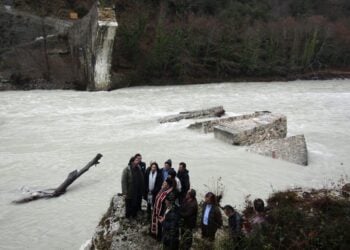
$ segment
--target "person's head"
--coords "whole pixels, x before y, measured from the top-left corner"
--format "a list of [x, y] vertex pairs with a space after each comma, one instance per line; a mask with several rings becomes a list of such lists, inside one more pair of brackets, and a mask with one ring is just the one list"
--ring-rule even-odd
[[209, 204], [216, 204], [216, 197], [214, 193], [210, 192], [208, 192], [205, 196], [205, 202]]
[[175, 179], [176, 175], [176, 174], [175, 170], [171, 169], [170, 169], [168, 173], [168, 175], [171, 179]]
[[264, 206], [264, 202], [263, 200], [259, 198], [260, 199], [255, 199], [253, 203], [254, 207], [254, 210], [259, 213], [265, 212], [264, 211], [265, 207]]
[[171, 192], [166, 196], [165, 201], [166, 207], [169, 208], [173, 206], [175, 202], [176, 198], [173, 192]]
[[169, 160], [165, 161], [164, 166], [164, 168], [168, 170], [169, 169], [171, 168], [172, 164], [172, 163], [171, 159], [167, 159]]
[[133, 157], [131, 157], [129, 161], [129, 165], [135, 167], [133, 166], [137, 166], [139, 163], [138, 157], [137, 159], [134, 155]]
[[166, 190], [172, 187], [173, 185], [173, 181], [172, 180], [168, 178], [168, 179], [165, 180], [162, 185], [162, 189], [165, 189]]
[[136, 153], [138, 154], [134, 154], [136, 155], [133, 157], [138, 158], [139, 162], [139, 164], [142, 160], [142, 155], [140, 153]]
[[153, 162], [150, 167], [151, 167], [151, 172], [153, 172], [153, 173], [159, 170], [158, 164], [155, 162]]
[[181, 172], [186, 170], [186, 163], [182, 162], [180, 162], [179, 165], [178, 171]]
[[193, 189], [189, 189], [186, 194], [186, 199], [195, 199], [196, 197], [196, 191]]
[[226, 216], [229, 217], [234, 214], [235, 210], [234, 209], [231, 205], [225, 205], [223, 209]]

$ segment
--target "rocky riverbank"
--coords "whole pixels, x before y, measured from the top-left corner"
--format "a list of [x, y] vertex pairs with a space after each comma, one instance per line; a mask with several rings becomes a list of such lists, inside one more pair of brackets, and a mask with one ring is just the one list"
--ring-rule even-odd
[[145, 211], [147, 207], [143, 206], [144, 214], [139, 214], [136, 219], [129, 219], [125, 218], [125, 204], [123, 199], [121, 196], [115, 195], [112, 199], [109, 207], [107, 211], [101, 219], [89, 245], [85, 250], [120, 249], [133, 250], [150, 249], [162, 249], [159, 243], [149, 235], [149, 224], [150, 222]]
[[[250, 249], [259, 246], [268, 246], [272, 247], [281, 245], [285, 248], [293, 248], [298, 249], [303, 246], [313, 248], [322, 245], [330, 247], [346, 247], [350, 246], [350, 242], [347, 237], [350, 232], [349, 222], [350, 214], [349, 206], [350, 204], [350, 183], [329, 189], [307, 189], [297, 188], [279, 192], [272, 193], [267, 200], [266, 215], [268, 223], [266, 229], [249, 238], [243, 238], [240, 242], [235, 242], [228, 238], [227, 220], [225, 219], [224, 227], [218, 231], [215, 244], [213, 245], [214, 249], [221, 250], [231, 249], [239, 246], [243, 249]], [[148, 232], [149, 228], [149, 221], [146, 214], [140, 215], [134, 220], [126, 219], [124, 215], [125, 211], [124, 203], [121, 197], [117, 195], [112, 198], [109, 208], [100, 221], [90, 242], [84, 246], [84, 250], [104, 250], [133, 249], [137, 250], [146, 249], [162, 249], [161, 244], [151, 237]], [[197, 250], [201, 250], [206, 246], [206, 242], [201, 239], [199, 229], [194, 233], [194, 240], [193, 249]], [[242, 212], [248, 219], [252, 214], [252, 203], [249, 199], [245, 201], [245, 208]], [[343, 231], [332, 231], [336, 227], [340, 227]], [[279, 240], [274, 235], [284, 235]], [[284, 221], [287, 221], [289, 226], [283, 225]], [[332, 225], [324, 224], [331, 221]]]

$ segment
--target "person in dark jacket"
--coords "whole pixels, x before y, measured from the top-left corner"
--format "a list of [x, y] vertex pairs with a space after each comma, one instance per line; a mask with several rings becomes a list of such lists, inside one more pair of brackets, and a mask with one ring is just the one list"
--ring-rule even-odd
[[205, 201], [203, 205], [203, 208], [201, 220], [202, 238], [208, 239], [209, 241], [213, 241], [215, 240], [215, 236], [217, 229], [221, 227], [223, 223], [222, 220], [222, 215], [217, 203], [216, 196], [211, 192], [210, 192], [205, 195]]
[[190, 183], [189, 172], [186, 167], [186, 163], [182, 162], [180, 162], [179, 165], [177, 176], [179, 178], [181, 185], [181, 191], [179, 195], [179, 199], [180, 203], [181, 204], [185, 198], [189, 189], [190, 189]]
[[251, 237], [257, 233], [264, 227], [266, 226], [267, 221], [265, 215], [265, 208], [264, 201], [261, 199], [255, 199], [253, 203], [255, 215], [250, 218], [247, 221], [246, 219], [243, 225], [243, 232], [245, 236], [250, 237]]
[[166, 210], [163, 217], [160, 217], [160, 221], [162, 224], [162, 237], [163, 249], [166, 250], [178, 250], [179, 248], [179, 222], [180, 218], [177, 207], [175, 204], [175, 196], [173, 193], [169, 193], [165, 199], [166, 209]]
[[190, 189], [187, 193], [185, 198], [180, 208], [180, 213], [182, 220], [183, 218], [183, 223], [181, 227], [181, 245], [182, 245], [181, 249], [188, 250], [191, 248], [193, 240], [193, 231], [196, 227], [197, 216], [198, 212], [198, 204], [196, 198], [196, 192], [194, 189]]
[[242, 233], [241, 229], [242, 227], [242, 217], [232, 206], [228, 205], [225, 205], [223, 209], [225, 214], [228, 218], [229, 231], [230, 235], [231, 238], [236, 241], [241, 237]]
[[144, 191], [144, 178], [142, 173], [139, 167], [139, 161], [137, 157], [132, 157], [129, 161], [128, 166], [123, 170], [121, 183], [122, 185], [122, 193], [125, 198], [125, 206], [126, 206], [125, 210], [126, 214], [125, 215], [127, 218], [132, 217], [136, 217], [138, 211], [141, 206], [142, 198]]
[[149, 168], [146, 169], [145, 176], [145, 198], [147, 202], [147, 211], [150, 216], [151, 214], [151, 210], [153, 210], [154, 202], [155, 204], [155, 199], [158, 193], [161, 189], [162, 183], [163, 183], [162, 178], [162, 176], [159, 170], [158, 164], [156, 162], [152, 162]]

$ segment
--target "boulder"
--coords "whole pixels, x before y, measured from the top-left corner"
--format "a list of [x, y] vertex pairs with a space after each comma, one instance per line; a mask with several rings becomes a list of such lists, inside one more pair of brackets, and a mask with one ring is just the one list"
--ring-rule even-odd
[[307, 147], [304, 135], [297, 135], [286, 138], [270, 140], [255, 144], [250, 146], [246, 151], [257, 153], [266, 156], [291, 162], [296, 164], [303, 165], [307, 165], [308, 163]]
[[206, 109], [189, 111], [181, 112], [179, 114], [167, 116], [160, 119], [159, 120], [160, 123], [172, 122], [176, 122], [181, 120], [184, 119], [201, 118], [206, 117], [220, 117], [225, 114], [225, 109], [224, 111], [223, 106], [216, 106], [218, 107], [214, 107]]
[[287, 120], [286, 116], [280, 114], [266, 113], [253, 118], [226, 122], [222, 122], [218, 125], [214, 126], [214, 134], [215, 138], [222, 140], [233, 145], [249, 145], [267, 140], [285, 138], [287, 133]]

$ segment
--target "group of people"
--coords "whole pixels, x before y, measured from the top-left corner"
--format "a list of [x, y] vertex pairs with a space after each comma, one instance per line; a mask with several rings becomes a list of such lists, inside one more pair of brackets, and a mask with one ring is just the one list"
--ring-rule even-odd
[[[197, 227], [198, 203], [196, 197], [196, 191], [190, 187], [190, 179], [186, 164], [180, 161], [177, 172], [173, 169], [171, 158], [164, 162], [163, 168], [159, 168], [158, 162], [151, 162], [148, 169], [142, 159], [141, 154], [137, 154], [130, 159], [127, 167], [123, 170], [122, 177], [122, 193], [125, 198], [125, 214], [126, 218], [135, 218], [141, 209], [142, 198], [147, 201], [147, 211], [151, 224], [150, 232], [158, 241], [162, 241], [164, 249], [179, 249], [181, 240], [181, 249], [191, 249], [193, 238], [193, 230]], [[251, 220], [243, 220], [241, 215], [231, 206], [227, 205], [222, 208], [228, 218], [229, 223], [230, 235], [236, 240], [245, 235], [248, 236], [255, 230], [256, 226], [262, 224], [265, 220], [263, 212], [264, 208], [264, 202], [260, 199], [256, 199], [254, 203], [256, 214]], [[209, 240], [214, 242], [216, 231], [223, 226], [222, 216], [217, 196], [213, 193], [209, 191], [205, 196], [202, 208], [201, 221], [201, 228], [202, 238]]]

